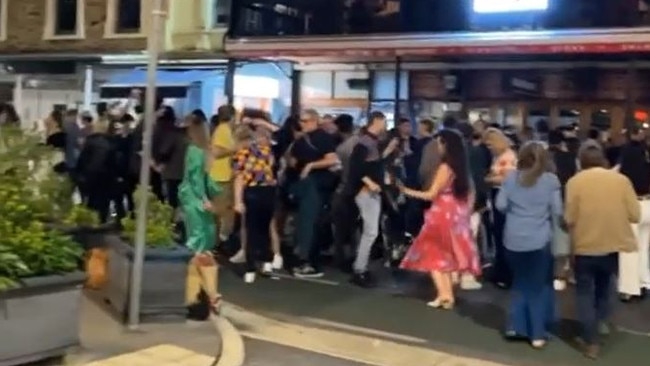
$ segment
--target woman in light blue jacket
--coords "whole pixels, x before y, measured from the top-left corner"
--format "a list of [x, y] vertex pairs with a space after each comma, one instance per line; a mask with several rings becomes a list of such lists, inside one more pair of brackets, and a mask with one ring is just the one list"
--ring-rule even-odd
[[506, 177], [495, 203], [497, 209], [505, 214], [504, 245], [506, 249], [506, 257], [513, 274], [512, 294], [505, 336], [509, 338], [524, 338], [529, 340], [534, 348], [544, 348], [548, 337], [554, 314], [553, 271], [553, 260], [550, 246], [553, 239], [553, 220], [562, 216], [561, 186], [557, 176], [552, 172], [553, 168], [549, 154], [543, 145], [537, 142], [529, 142], [522, 147], [519, 153], [517, 169]]

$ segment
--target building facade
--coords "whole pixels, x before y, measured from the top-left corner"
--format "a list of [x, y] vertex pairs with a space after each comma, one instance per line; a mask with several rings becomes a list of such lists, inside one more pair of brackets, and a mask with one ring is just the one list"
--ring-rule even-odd
[[[69, 105], [87, 109], [98, 101], [97, 87], [115, 72], [146, 64], [147, 58], [146, 52], [154, 1], [150, 0], [0, 0], [0, 95], [6, 100], [9, 93], [19, 113], [26, 122], [40, 118], [50, 111], [53, 105]], [[162, 62], [177, 63], [210, 63], [219, 58], [229, 18], [229, 0], [164, 0], [166, 15], [160, 48]]]
[[551, 125], [579, 122], [584, 132], [593, 125], [621, 132], [627, 120], [650, 107], [650, 64], [644, 61], [650, 51], [647, 0], [531, 0], [503, 1], [477, 0], [455, 1], [431, 0], [293, 0], [241, 0], [233, 10], [230, 35], [225, 46], [229, 56], [243, 59], [294, 60], [295, 80], [301, 80], [294, 95], [299, 105], [317, 107], [324, 111], [353, 111], [362, 115], [373, 109], [383, 110], [393, 116], [438, 117], [453, 110], [474, 119], [481, 116], [496, 122], [523, 126], [546, 120]]

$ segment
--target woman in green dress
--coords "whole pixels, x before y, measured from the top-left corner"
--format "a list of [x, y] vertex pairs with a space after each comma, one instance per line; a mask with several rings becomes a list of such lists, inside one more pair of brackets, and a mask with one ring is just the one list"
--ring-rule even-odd
[[183, 179], [179, 187], [178, 197], [183, 211], [186, 231], [186, 245], [195, 254], [189, 264], [186, 288], [186, 300], [188, 306], [193, 305], [197, 302], [197, 297], [201, 289], [206, 293], [210, 300], [211, 308], [216, 315], [219, 311], [221, 296], [217, 290], [218, 266], [211, 252], [216, 242], [217, 235], [211, 199], [221, 190], [209, 177], [210, 158], [207, 120], [201, 110], [195, 110], [186, 118], [187, 132], [189, 140], [189, 145], [186, 152]]

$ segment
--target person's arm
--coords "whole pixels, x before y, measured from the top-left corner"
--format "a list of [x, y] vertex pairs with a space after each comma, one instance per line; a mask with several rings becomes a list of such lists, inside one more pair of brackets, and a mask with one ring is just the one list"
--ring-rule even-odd
[[311, 142], [316, 145], [316, 149], [324, 154], [320, 160], [313, 162], [307, 164], [303, 169], [301, 176], [303, 178], [307, 177], [311, 171], [315, 170], [328, 169], [333, 166], [339, 163], [339, 161], [335, 151], [336, 145], [332, 137], [328, 135], [324, 134], [317, 139], [315, 139]]
[[551, 184], [551, 206], [550, 204], [551, 213], [554, 218], [561, 218], [563, 213], [562, 192], [562, 188], [559, 180], [556, 175], [552, 175]]
[[570, 227], [574, 225], [577, 219], [579, 201], [578, 194], [578, 187], [575, 186], [576, 182], [574, 179], [570, 179], [567, 184], [565, 190], [565, 200], [564, 217], [564, 221], [566, 225]]
[[452, 173], [450, 168], [445, 164], [441, 164], [437, 170], [434, 174], [433, 182], [427, 191], [420, 191], [402, 187], [402, 192], [408, 196], [419, 199], [424, 200], [431, 200], [438, 195], [441, 190], [446, 186], [452, 177]]
[[244, 181], [243, 174], [238, 174], [235, 176], [233, 189], [234, 197], [234, 210], [240, 214], [245, 212], [245, 207], [243, 199]]
[[245, 210], [243, 199], [244, 181], [244, 177], [246, 166], [246, 162], [248, 158], [248, 149], [239, 149], [235, 154], [233, 158], [233, 169], [235, 177], [234, 182], [234, 206], [236, 212], [243, 213]]
[[280, 127], [270, 122], [260, 118], [255, 118], [250, 121], [250, 123], [254, 126], [259, 128], [263, 128], [273, 133], [279, 130], [281, 128]]
[[503, 213], [507, 210], [509, 201], [509, 191], [512, 185], [512, 178], [506, 178], [503, 182], [503, 184], [496, 197], [495, 202], [495, 208]]
[[624, 187], [625, 203], [627, 214], [628, 219], [630, 223], [639, 223], [641, 218], [641, 208], [635, 191], [633, 187], [631, 182], [626, 178], [624, 180]]

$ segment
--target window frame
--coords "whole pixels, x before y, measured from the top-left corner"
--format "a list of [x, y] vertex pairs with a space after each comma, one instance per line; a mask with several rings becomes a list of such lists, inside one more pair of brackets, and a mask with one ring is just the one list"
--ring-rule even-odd
[[4, 41], [7, 40], [7, 32], [8, 26], [7, 28], [8, 16], [8, 4], [9, 0], [0, 0], [0, 13], [1, 11], [0, 18], [0, 41]]
[[[86, 5], [84, 0], [77, 0], [76, 13], [76, 31], [72, 34], [66, 34], [60, 35], [56, 34], [57, 10], [58, 0], [45, 0], [45, 16], [43, 40], [80, 40], [86, 38], [85, 15]], [[5, 4], [8, 0], [4, 0]]]
[[150, 20], [150, 17], [146, 15], [151, 13], [152, 0], [140, 0], [140, 29], [138, 32], [128, 33], [119, 33], [117, 27], [117, 15], [118, 0], [106, 0], [106, 19], [104, 27], [104, 38], [111, 39], [146, 38]]

